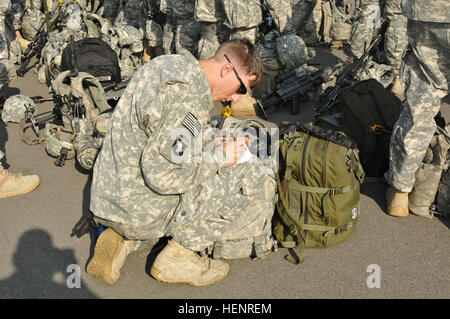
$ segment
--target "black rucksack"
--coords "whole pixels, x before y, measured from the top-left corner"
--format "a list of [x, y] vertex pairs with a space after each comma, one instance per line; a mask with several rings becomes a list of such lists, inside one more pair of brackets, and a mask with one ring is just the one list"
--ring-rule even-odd
[[121, 80], [121, 74], [118, 57], [115, 51], [105, 42], [99, 38], [86, 38], [81, 40], [69, 43], [63, 51], [61, 63], [61, 72], [68, 70], [82, 72], [86, 72], [97, 78], [102, 84], [118, 84]]
[[402, 107], [400, 99], [388, 90], [384, 88], [382, 84], [372, 78], [358, 83], [348, 88], [343, 89], [338, 96], [338, 102], [330, 111], [319, 116], [315, 121], [317, 125], [328, 129], [332, 128], [341, 131], [354, 140], [358, 147], [362, 166], [367, 176], [373, 176], [377, 177], [382, 176], [389, 167], [389, 145], [392, 128], [398, 119], [400, 115]]

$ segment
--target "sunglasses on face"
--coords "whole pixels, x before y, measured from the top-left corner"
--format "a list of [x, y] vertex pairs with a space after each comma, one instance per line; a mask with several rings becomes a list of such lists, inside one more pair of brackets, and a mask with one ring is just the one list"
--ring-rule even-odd
[[234, 66], [231, 62], [229, 58], [228, 58], [226, 54], [224, 54], [225, 57], [228, 62], [229, 63], [233, 66], [233, 70], [235, 74], [241, 85], [240, 86], [236, 92], [237, 93], [243, 95], [245, 95], [247, 93], [247, 89], [240, 77], [236, 70]]

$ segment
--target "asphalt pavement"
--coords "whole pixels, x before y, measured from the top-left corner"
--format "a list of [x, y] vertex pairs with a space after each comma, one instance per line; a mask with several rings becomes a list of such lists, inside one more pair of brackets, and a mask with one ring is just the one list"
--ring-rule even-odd
[[[122, 269], [120, 278], [115, 285], [110, 286], [88, 275], [85, 270], [87, 263], [93, 252], [93, 236], [88, 234], [80, 238], [70, 236], [74, 226], [88, 210], [90, 198], [90, 174], [69, 159], [63, 167], [54, 166], [55, 159], [47, 154], [43, 145], [27, 145], [21, 141], [18, 124], [5, 124], [0, 120], [0, 149], [6, 153], [6, 165], [9, 171], [25, 174], [39, 174], [41, 185], [31, 193], [0, 200], [0, 298], [67, 298], [182, 299], [309, 299], [313, 298], [392, 299], [402, 298], [437, 299], [450, 298], [450, 220], [436, 217], [429, 219], [412, 215], [405, 218], [395, 218], [384, 213], [386, 204], [384, 196], [386, 185], [381, 182], [364, 183], [361, 188], [360, 218], [353, 234], [346, 242], [334, 247], [306, 250], [306, 260], [300, 265], [294, 265], [285, 260], [286, 249], [280, 248], [263, 259], [256, 260], [244, 259], [229, 260], [230, 268], [229, 275], [217, 284], [205, 287], [195, 287], [179, 284], [175, 285], [158, 282], [149, 275], [155, 253], [135, 252], [128, 257]], [[38, 83], [35, 72], [30, 71], [22, 78], [18, 78], [0, 92], [18, 93], [30, 96], [49, 96], [47, 86]], [[270, 120], [276, 122], [286, 119], [304, 122], [311, 118], [311, 103], [303, 103], [299, 115], [291, 116], [288, 110], [280, 109], [270, 115]], [[337, 51], [327, 51], [318, 56], [326, 62], [334, 61]], [[38, 112], [46, 111], [52, 108], [50, 102], [38, 105]], [[444, 117], [450, 119], [449, 104], [443, 106]]]

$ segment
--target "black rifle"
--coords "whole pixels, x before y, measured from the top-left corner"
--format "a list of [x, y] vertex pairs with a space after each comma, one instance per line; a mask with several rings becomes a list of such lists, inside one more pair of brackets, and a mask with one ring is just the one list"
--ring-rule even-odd
[[41, 127], [44, 123], [50, 122], [54, 120], [62, 121], [62, 116], [61, 107], [63, 104], [62, 97], [59, 95], [54, 95], [53, 97], [42, 99], [39, 95], [35, 101], [32, 96], [31, 99], [36, 103], [41, 103], [49, 101], [54, 101], [54, 107], [51, 111], [44, 112], [34, 116], [32, 112], [26, 112], [25, 115], [24, 123], [31, 123], [32, 128], [37, 136], [39, 136], [39, 131]]
[[[33, 96], [29, 98], [35, 103], [38, 104], [50, 101], [53, 101], [53, 99], [52, 97], [48, 98], [44, 98], [41, 96]], [[0, 108], [3, 108], [5, 101], [10, 97], [16, 95], [14, 94], [12, 95], [4, 96], [0, 96]]]
[[347, 80], [347, 78], [354, 70], [358, 70], [363, 64], [370, 53], [371, 49], [381, 40], [382, 36], [380, 33], [376, 37], [363, 54], [360, 59], [357, 59], [357, 62], [353, 61], [336, 80], [335, 86], [331, 86], [326, 89], [319, 98], [314, 108], [314, 116], [316, 117], [320, 116], [324, 112], [329, 110], [337, 103], [338, 94], [342, 88], [342, 84]]
[[323, 69], [319, 69], [313, 72], [300, 75], [297, 75], [297, 69], [293, 69], [279, 75], [277, 80], [278, 82], [276, 90], [272, 93], [263, 97], [258, 101], [257, 106], [260, 113], [264, 113], [263, 110], [273, 105], [277, 105], [283, 102], [291, 102], [291, 114], [299, 114], [299, 98], [305, 96], [305, 94], [318, 85], [324, 83], [331, 81], [334, 76], [342, 71], [344, 65], [342, 62], [335, 65]]
[[347, 40], [332, 40], [334, 41], [326, 42], [321, 42], [306, 44], [307, 47], [319, 47], [336, 48], [350, 47], [350, 42]]
[[[18, 76], [22, 77], [27, 73], [28, 69], [28, 65], [33, 57], [35, 56], [39, 59], [43, 48], [47, 40], [48, 35], [49, 31], [46, 27], [48, 20], [46, 19], [41, 25], [38, 30], [34, 37], [28, 45], [27, 48], [21, 58], [21, 65], [16, 72]], [[57, 5], [52, 9], [51, 16], [52, 17], [54, 16], [56, 9], [58, 12], [55, 19], [48, 24], [57, 25], [63, 17], [63, 12], [61, 8], [62, 3], [56, 2]]]

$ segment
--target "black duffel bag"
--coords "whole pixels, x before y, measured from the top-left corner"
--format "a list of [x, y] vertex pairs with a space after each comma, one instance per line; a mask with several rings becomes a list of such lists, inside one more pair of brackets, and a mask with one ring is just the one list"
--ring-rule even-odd
[[61, 72], [68, 70], [82, 72], [86, 72], [97, 78], [102, 85], [111, 84], [118, 84], [121, 80], [121, 72], [118, 57], [115, 51], [105, 42], [99, 38], [86, 38], [81, 40], [69, 43], [63, 51], [62, 55], [61, 66], [60, 65]]

